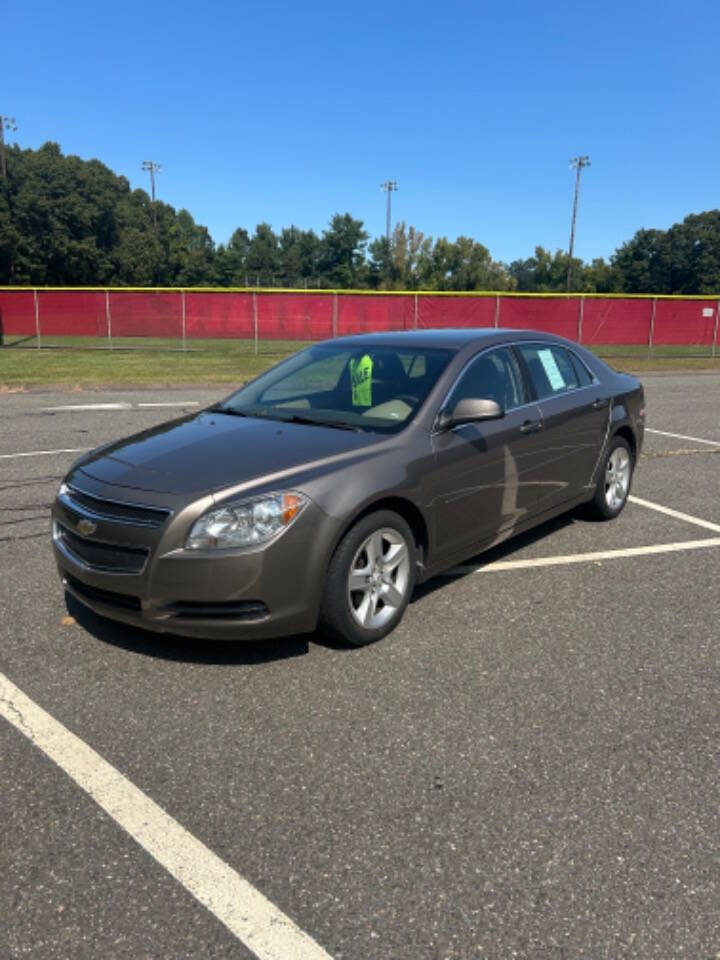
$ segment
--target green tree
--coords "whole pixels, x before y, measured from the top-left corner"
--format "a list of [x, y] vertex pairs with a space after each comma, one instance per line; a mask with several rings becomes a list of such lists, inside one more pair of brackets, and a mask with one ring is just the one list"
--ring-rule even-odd
[[311, 283], [317, 277], [320, 252], [320, 240], [313, 230], [304, 231], [294, 226], [282, 229], [279, 239], [280, 268], [284, 285], [301, 285], [307, 282]]
[[687, 216], [682, 222], [672, 225], [668, 231], [641, 229], [613, 255], [612, 262], [622, 292], [681, 294], [714, 294], [720, 290], [720, 211], [714, 210]]
[[318, 263], [321, 286], [351, 289], [367, 285], [367, 267], [365, 257], [368, 235], [364, 229], [362, 221], [354, 219], [349, 213], [333, 215], [328, 228], [324, 231], [320, 241]]
[[432, 240], [412, 226], [407, 227], [404, 221], [399, 221], [394, 228], [389, 247], [386, 237], [380, 237], [369, 244], [368, 280], [369, 286], [385, 289], [418, 289], [420, 285], [418, 267], [423, 256], [428, 256], [432, 248]]
[[664, 231], [643, 229], [636, 232], [633, 238], [618, 249], [611, 259], [620, 292], [639, 293], [672, 293], [671, 260], [671, 253], [667, 235]]
[[15, 146], [7, 148], [8, 186], [0, 204], [0, 282], [60, 285], [201, 283], [210, 280], [214, 247], [206, 229], [195, 224], [188, 211], [177, 212], [167, 204], [157, 203], [158, 231], [154, 231], [148, 194], [141, 190], [131, 191], [127, 179], [117, 176], [98, 161], [63, 155], [58, 145], [49, 142], [38, 150], [22, 150]]
[[282, 273], [278, 239], [271, 226], [264, 222], [257, 225], [255, 232], [250, 241], [247, 258], [247, 269], [251, 284], [259, 283], [266, 285], [272, 285], [277, 277]]
[[216, 251], [214, 267], [214, 282], [222, 286], [242, 286], [248, 284], [247, 261], [250, 245], [250, 238], [248, 232], [243, 228], [238, 228], [233, 233], [227, 245], [219, 245]]

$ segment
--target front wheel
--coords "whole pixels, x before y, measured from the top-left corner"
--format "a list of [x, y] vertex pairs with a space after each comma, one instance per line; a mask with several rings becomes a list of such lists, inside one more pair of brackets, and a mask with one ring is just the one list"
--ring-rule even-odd
[[382, 638], [392, 631], [400, 621], [413, 592], [416, 576], [416, 554], [414, 538], [410, 527], [402, 517], [390, 511], [379, 511], [363, 518], [348, 531], [339, 545], [329, 565], [320, 616], [320, 627], [325, 632], [342, 639], [353, 646], [362, 646]]
[[630, 490], [634, 465], [632, 452], [626, 440], [617, 435], [611, 441], [605, 457], [591, 505], [593, 513], [598, 519], [609, 520], [618, 516], [626, 504]]

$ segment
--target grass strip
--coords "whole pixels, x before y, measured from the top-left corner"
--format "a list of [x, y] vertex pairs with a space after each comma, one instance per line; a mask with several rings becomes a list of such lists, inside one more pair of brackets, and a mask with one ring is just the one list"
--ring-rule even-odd
[[[238, 384], [245, 381], [309, 344], [299, 341], [259, 341], [257, 354], [252, 340], [205, 340], [189, 341], [185, 352], [179, 340], [127, 339], [114, 341], [112, 350], [108, 349], [106, 341], [90, 338], [58, 338], [44, 340], [41, 349], [26, 341], [0, 349], [0, 391], [57, 386], [71, 389], [107, 386], [173, 386], [218, 383]], [[698, 347], [657, 347], [650, 353], [646, 347], [624, 347], [599, 347], [596, 352], [619, 370], [638, 373], [685, 371], [720, 371], [720, 357], [698, 355]]]

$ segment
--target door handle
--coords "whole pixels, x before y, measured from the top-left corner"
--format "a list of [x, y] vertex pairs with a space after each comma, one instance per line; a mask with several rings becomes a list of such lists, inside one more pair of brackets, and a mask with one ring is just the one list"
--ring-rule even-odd
[[543, 425], [542, 420], [527, 420], [520, 426], [520, 431], [526, 434], [534, 432], [541, 430]]
[[593, 409], [601, 409], [608, 406], [609, 402], [608, 398], [597, 398], [592, 404]]

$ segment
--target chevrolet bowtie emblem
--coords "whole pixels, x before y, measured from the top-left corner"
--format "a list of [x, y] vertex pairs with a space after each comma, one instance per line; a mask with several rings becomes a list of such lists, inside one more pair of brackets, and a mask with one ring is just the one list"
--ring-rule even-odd
[[77, 523], [77, 531], [84, 536], [92, 535], [97, 529], [97, 525], [88, 519], [84, 518]]

